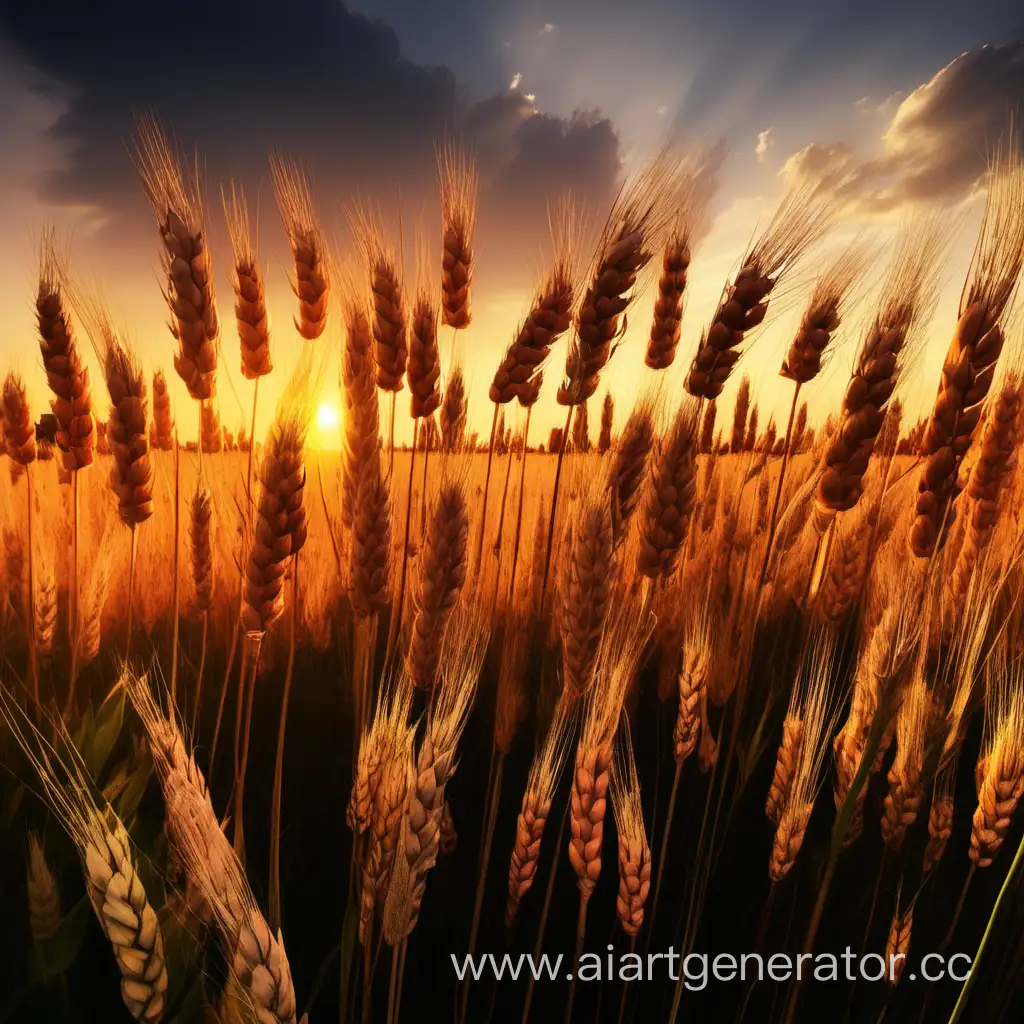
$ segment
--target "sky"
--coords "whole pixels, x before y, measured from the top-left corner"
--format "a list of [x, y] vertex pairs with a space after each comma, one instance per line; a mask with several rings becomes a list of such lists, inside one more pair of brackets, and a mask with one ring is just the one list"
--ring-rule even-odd
[[[166, 367], [184, 439], [195, 435], [185, 391], [172, 372], [173, 350], [161, 294], [157, 229], [132, 160], [137, 115], [154, 111], [184, 154], [200, 164], [222, 321], [218, 398], [222, 421], [232, 430], [248, 420], [252, 385], [242, 378], [231, 313], [230, 248], [221, 210], [220, 189], [234, 179], [244, 185], [259, 214], [259, 252], [267, 280], [276, 368], [262, 392], [257, 434], [264, 434], [302, 343], [292, 327], [289, 254], [269, 185], [268, 153], [274, 148], [299, 160], [310, 172], [322, 222], [339, 259], [353, 252], [343, 210], [355, 201], [379, 204], [395, 242], [401, 224], [406, 279], [414, 280], [418, 235], [440, 247], [435, 145], [448, 137], [472, 151], [481, 171], [472, 324], [457, 340], [469, 381], [471, 427], [485, 433], [491, 420], [486, 387], [527, 306], [549, 253], [548, 206], [569, 192], [594, 238], [623, 179], [668, 137], [724, 158], [705, 236], [694, 250], [680, 353], [663, 387], [682, 396], [682, 378], [695, 346], [743, 252], [791, 185], [813, 180], [825, 166], [841, 166], [849, 182], [833, 232], [782, 287], [764, 328], [750, 336], [739, 371], [750, 374], [763, 421], [784, 416], [790, 396], [777, 370], [818, 268], [851, 239], [867, 232], [880, 253], [826, 374], [808, 390], [813, 421], [836, 405], [895, 230], [918, 210], [935, 208], [950, 219], [950, 251], [925, 353], [907, 386], [910, 404], [927, 405], [934, 391], [978, 226], [988, 157], [1024, 101], [1024, 16], [1015, 2], [855, 2], [726, 0], [687, 2], [584, 0], [416, 0], [181, 1], [171, 9], [130, 0], [0, 0], [0, 366], [22, 372], [36, 416], [48, 402], [32, 315], [40, 233], [54, 223], [69, 247], [72, 274], [89, 289], [100, 289], [148, 371]], [[630, 312], [627, 336], [602, 381], [624, 411], [638, 390], [653, 383], [642, 357], [653, 302], [650, 280]], [[336, 314], [320, 342], [326, 368], [322, 406], [337, 408], [337, 354], [343, 341]], [[553, 395], [566, 350], [561, 342], [533, 421], [536, 441], [561, 419]], [[313, 443], [337, 447], [337, 429], [326, 414]], [[733, 381], [720, 401], [726, 417], [737, 383]], [[409, 437], [408, 419], [399, 415], [398, 438]]]

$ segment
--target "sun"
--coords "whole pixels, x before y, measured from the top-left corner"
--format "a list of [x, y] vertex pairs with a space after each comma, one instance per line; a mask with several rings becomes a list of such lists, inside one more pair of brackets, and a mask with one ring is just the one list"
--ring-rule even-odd
[[317, 417], [317, 423], [320, 430], [324, 432], [330, 431], [336, 429], [340, 422], [340, 412], [335, 406], [325, 403], [319, 406]]

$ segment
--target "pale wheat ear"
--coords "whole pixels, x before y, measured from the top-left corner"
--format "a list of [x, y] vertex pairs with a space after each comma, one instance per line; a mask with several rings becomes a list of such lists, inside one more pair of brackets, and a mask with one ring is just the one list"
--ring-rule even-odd
[[[107, 803], [95, 794], [95, 785], [60, 720], [52, 720], [57, 736], [52, 745], [5, 689], [0, 686], [0, 716], [39, 777], [44, 799], [77, 848], [85, 878], [87, 895], [106, 938], [110, 941], [121, 976], [122, 999], [132, 1016], [139, 1021], [154, 1021], [162, 1015], [168, 980], [161, 927], [138, 872], [134, 850], [123, 824]], [[45, 927], [49, 922], [36, 920]]]
[[249, 1008], [258, 1019], [293, 1024], [296, 1019], [295, 992], [282, 936], [272, 932], [258, 907], [239, 860], [223, 832], [202, 776], [188, 747], [173, 709], [165, 714], [154, 697], [146, 678], [126, 672], [123, 679], [127, 694], [144, 725], [163, 793], [170, 836], [190, 882], [196, 887], [212, 915], [227, 947], [230, 969]]
[[[833, 675], [836, 638], [830, 631], [819, 631], [804, 650], [797, 685], [794, 689], [786, 719], [789, 724], [788, 737], [785, 730], [772, 791], [778, 794], [777, 825], [769, 867], [769, 875], [773, 882], [779, 882], [790, 872], [801, 849], [817, 794], [823, 782], [828, 749], [838, 712]], [[768, 813], [772, 817], [773, 805], [769, 797]]]
[[613, 813], [618, 834], [619, 887], [616, 906], [618, 919], [624, 932], [635, 939], [644, 920], [644, 906], [650, 889], [651, 855], [644, 824], [640, 790], [628, 724], [624, 722], [616, 747], [612, 763], [610, 793]]
[[985, 728], [986, 736], [976, 769], [978, 805], [973, 817], [969, 855], [973, 865], [984, 868], [990, 865], [1005, 840], [1024, 789], [1024, 673], [1019, 657], [1007, 664], [1005, 660], [994, 668], [985, 711]]
[[532, 885], [538, 868], [540, 847], [555, 791], [569, 750], [572, 719], [567, 701], [560, 701], [541, 748], [532, 761], [517, 821], [515, 839], [509, 870], [508, 893], [505, 915], [506, 924], [510, 926], [517, 914], [521, 902]]

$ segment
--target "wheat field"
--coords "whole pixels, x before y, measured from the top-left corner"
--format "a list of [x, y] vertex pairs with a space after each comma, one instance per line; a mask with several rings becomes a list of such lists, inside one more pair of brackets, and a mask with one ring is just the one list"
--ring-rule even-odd
[[[238, 185], [222, 189], [231, 251], [210, 252], [198, 172], [180, 159], [154, 118], [141, 119], [137, 144], [142, 185], [155, 211], [170, 325], [165, 360], [190, 397], [174, 408], [164, 371], [147, 378], [126, 333], [50, 231], [42, 233], [36, 310], [51, 413], [38, 419], [16, 372], [3, 382], [1, 711], [0, 864], [5, 890], [0, 1020], [265, 1021], [531, 1020], [1000, 1021], [1020, 1014], [1022, 825], [1015, 810], [1024, 787], [1023, 478], [1017, 467], [1024, 337], [1016, 305], [1024, 254], [1024, 161], [1008, 143], [992, 158], [983, 220], [955, 323], [932, 317], [950, 229], [939, 212], [913, 216], [884, 247], [860, 235], [829, 260], [815, 256], [841, 212], [812, 188], [792, 191], [741, 254], [694, 352], [679, 342], [690, 263], [697, 258], [712, 191], [697, 155], [665, 146], [626, 182], [589, 251], [570, 202], [551, 207], [550, 260], [489, 384], [490, 423], [467, 422], [467, 362], [458, 334], [471, 323], [478, 181], [471, 153], [438, 147], [442, 252], [422, 251], [409, 281], [376, 209], [346, 205], [352, 252], [333, 253], [302, 167], [273, 153], [269, 175], [291, 248], [295, 324], [269, 327], [255, 220]], [[218, 367], [237, 336], [253, 417], [278, 352], [296, 353], [264, 439], [227, 431], [216, 405]], [[816, 969], [803, 977], [699, 978], [661, 964], [669, 950], [697, 969], [701, 957], [803, 955]], [[469, 953], [564, 956], [557, 980], [459, 980], [452, 964]], [[775, 303], [804, 305], [778, 374], [760, 380], [740, 364]], [[314, 448], [309, 433], [323, 381], [329, 325], [340, 340], [341, 452]], [[947, 352], [933, 402], [911, 423], [906, 383], [932, 345]], [[842, 401], [823, 407], [814, 387], [841, 342], [854, 353]], [[886, 977], [828, 976], [826, 960], [845, 951], [875, 956]], [[605, 385], [622, 363], [645, 364], [639, 398], [624, 409]], [[646, 350], [619, 344], [646, 287], [655, 294]], [[975, 965], [967, 976], [918, 977], [925, 955], [957, 953]], [[561, 427], [530, 426], [541, 388], [556, 389]], [[214, 295], [213, 260], [231, 260], [233, 295]], [[785, 395], [786, 421], [760, 420], [758, 405]], [[413, 444], [395, 444], [395, 421], [413, 423]], [[81, 356], [88, 344], [103, 368], [92, 380]], [[198, 441], [182, 444], [177, 425], [199, 424]]]

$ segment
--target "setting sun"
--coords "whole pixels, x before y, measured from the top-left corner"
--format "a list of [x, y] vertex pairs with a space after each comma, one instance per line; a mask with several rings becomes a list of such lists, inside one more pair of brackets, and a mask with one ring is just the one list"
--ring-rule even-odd
[[319, 429], [323, 432], [331, 431], [337, 428], [340, 422], [340, 412], [335, 406], [325, 403], [319, 406], [317, 417], [317, 422]]

